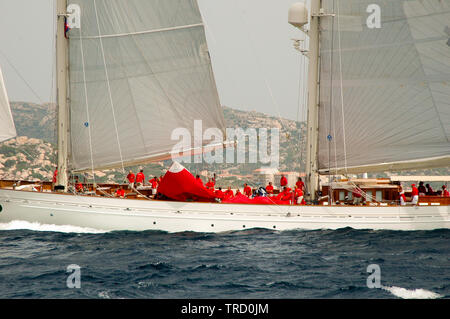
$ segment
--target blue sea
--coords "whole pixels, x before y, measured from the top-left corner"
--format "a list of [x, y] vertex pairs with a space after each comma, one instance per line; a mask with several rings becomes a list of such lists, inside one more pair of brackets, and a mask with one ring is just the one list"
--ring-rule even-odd
[[[450, 297], [450, 230], [420, 231], [379, 231], [350, 229], [306, 231], [276, 231], [255, 229], [217, 234], [185, 232], [181, 233], [170, 233], [155, 231], [97, 233], [89, 229], [71, 227], [33, 224], [22, 222], [0, 224], [0, 298], [157, 298], [180, 299], [217, 298], [298, 299], [321, 298], [411, 298], [430, 299]], [[372, 275], [370, 265], [378, 267], [379, 285], [373, 289], [368, 287], [368, 277]], [[68, 265], [76, 265], [79, 269], [77, 276], [80, 288], [68, 288], [68, 277], [75, 274]]]

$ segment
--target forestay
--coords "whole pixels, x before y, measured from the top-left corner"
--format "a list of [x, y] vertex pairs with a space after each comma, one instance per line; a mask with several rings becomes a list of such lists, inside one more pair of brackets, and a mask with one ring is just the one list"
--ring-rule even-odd
[[[438, 167], [450, 165], [450, 0], [398, 0], [392, 1], [370, 0], [323, 0], [324, 13], [335, 13], [336, 17], [326, 17], [322, 19], [320, 90], [319, 149], [319, 168], [321, 172], [334, 171], [341, 173], [357, 173], [375, 171]], [[380, 14], [380, 25], [376, 25], [378, 9]]]
[[16, 136], [16, 131], [11, 111], [8, 97], [1, 69], [0, 70], [0, 142], [5, 141]]
[[196, 0], [73, 0], [68, 3], [80, 6], [80, 28], [73, 28], [69, 31], [70, 69], [71, 149], [71, 169], [78, 170], [109, 168], [170, 158], [171, 149], [180, 141], [170, 139], [174, 128], [187, 128], [193, 137], [194, 120], [202, 120], [203, 129], [217, 128], [224, 132], [225, 126], [209, 55], [202, 18]]

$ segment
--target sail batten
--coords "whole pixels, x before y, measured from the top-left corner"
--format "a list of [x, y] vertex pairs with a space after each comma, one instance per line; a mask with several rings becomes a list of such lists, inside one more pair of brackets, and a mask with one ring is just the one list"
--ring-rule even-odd
[[[204, 23], [199, 23], [197, 24], [185, 25], [166, 28], [150, 30], [143, 31], [129, 32], [129, 33], [100, 35], [92, 36], [84, 36], [77, 38], [82, 40], [89, 39], [110, 38], [117, 37], [132, 36], [146, 34], [161, 32], [175, 31], [176, 30], [193, 28], [200, 27], [204, 27]], [[77, 40], [76, 38], [73, 40]]]
[[[359, 0], [322, 0], [324, 12], [332, 12], [334, 1], [336, 17], [322, 19], [319, 134], [319, 172], [356, 173], [409, 169], [430, 168], [450, 166], [450, 0], [435, 1], [431, 0], [407, 0], [385, 1]], [[367, 26], [367, 8], [372, 4], [380, 6], [381, 22], [380, 28]], [[352, 25], [339, 26], [339, 22], [348, 24], [350, 16]], [[333, 143], [332, 154], [328, 153], [329, 143]], [[334, 47], [330, 46], [334, 36]]]
[[[205, 36], [205, 29], [196, 0], [128, 0], [70, 0], [69, 2], [80, 6], [80, 29], [69, 30], [71, 133], [72, 153], [70, 163], [71, 169], [75, 171], [92, 167], [97, 169], [131, 163], [135, 165], [160, 160], [162, 154], [170, 154], [178, 140], [172, 140], [172, 132], [178, 128], [184, 128], [194, 137], [194, 121], [201, 120], [203, 129], [216, 128], [224, 132], [225, 125]], [[91, 130], [92, 158], [89, 147], [89, 130]], [[89, 105], [86, 109], [86, 95]], [[205, 140], [204, 145], [211, 142]]]

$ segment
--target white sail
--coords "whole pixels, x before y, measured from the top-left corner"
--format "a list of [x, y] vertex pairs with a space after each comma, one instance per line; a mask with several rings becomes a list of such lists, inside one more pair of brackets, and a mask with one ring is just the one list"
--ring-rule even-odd
[[[450, 162], [450, 0], [405, 0], [385, 1], [363, 0], [323, 0], [323, 6], [326, 13], [334, 12], [336, 17], [327, 17], [322, 19], [319, 137], [319, 168], [321, 172], [332, 171], [354, 173], [449, 166]], [[380, 25], [377, 25], [377, 8], [380, 12]], [[361, 23], [355, 25], [355, 19]], [[349, 24], [348, 17], [352, 18]]]
[[111, 168], [169, 158], [172, 149], [179, 141], [170, 139], [174, 128], [186, 128], [194, 135], [194, 120], [202, 120], [202, 129], [217, 128], [224, 132], [225, 126], [209, 55], [202, 18], [196, 0], [94, 0], [70, 0], [69, 5], [80, 5], [80, 27], [69, 30], [71, 135], [71, 168], [75, 170]]
[[16, 131], [12, 115], [8, 97], [1, 69], [0, 70], [0, 142], [7, 140], [16, 136]]

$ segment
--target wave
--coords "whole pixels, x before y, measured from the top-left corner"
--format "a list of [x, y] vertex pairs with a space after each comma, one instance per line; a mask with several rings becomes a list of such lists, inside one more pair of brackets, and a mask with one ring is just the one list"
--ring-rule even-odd
[[32, 222], [22, 221], [16, 220], [18, 221], [12, 221], [8, 223], [0, 223], [0, 230], [23, 230], [23, 229], [35, 231], [50, 232], [73, 233], [95, 233], [93, 234], [102, 233], [106, 233], [106, 231], [100, 230], [84, 227], [80, 227], [68, 225], [41, 224], [36, 222]]
[[423, 289], [411, 289], [411, 290], [400, 287], [392, 286], [393, 287], [386, 286], [382, 286], [381, 288], [400, 298], [405, 299], [436, 299], [444, 297], [440, 295], [431, 291], [430, 291]]

